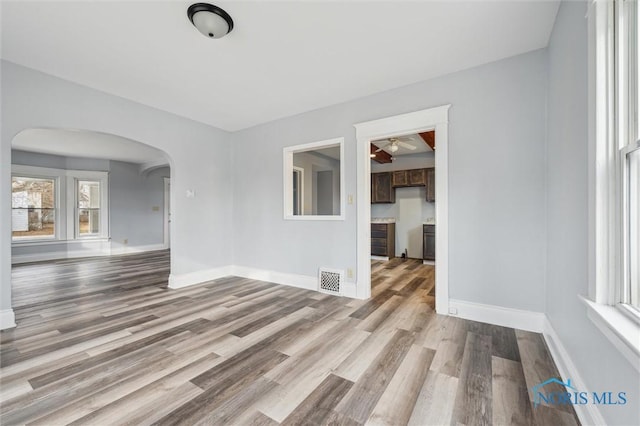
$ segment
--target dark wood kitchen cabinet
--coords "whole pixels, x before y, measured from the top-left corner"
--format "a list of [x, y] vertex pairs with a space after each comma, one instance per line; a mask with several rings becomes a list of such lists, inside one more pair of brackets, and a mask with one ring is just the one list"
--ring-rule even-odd
[[380, 173], [371, 173], [371, 204], [384, 203], [395, 203], [395, 190], [392, 186], [392, 176], [391, 172], [384, 172]]
[[435, 225], [423, 225], [423, 259], [426, 260], [435, 261], [435, 241], [436, 243], [435, 234]]
[[427, 168], [426, 171], [426, 202], [435, 202], [435, 168]]
[[427, 173], [427, 169], [414, 169], [410, 170], [407, 170], [408, 180], [408, 186], [426, 186], [427, 182], [427, 178], [426, 177]]
[[422, 186], [426, 186], [426, 169], [411, 169], [409, 170], [401, 170], [392, 172], [392, 187], [405, 187]]
[[392, 186], [395, 187], [403, 187], [408, 186], [408, 171], [406, 170], [398, 170], [400, 171], [395, 171], [391, 172], [392, 174]]
[[371, 223], [371, 255], [383, 256], [391, 258], [395, 257], [395, 223]]

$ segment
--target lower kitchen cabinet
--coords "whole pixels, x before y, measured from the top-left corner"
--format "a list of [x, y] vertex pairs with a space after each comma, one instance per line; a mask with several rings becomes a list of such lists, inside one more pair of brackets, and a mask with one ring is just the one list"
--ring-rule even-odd
[[391, 258], [395, 257], [395, 223], [373, 223], [371, 226], [371, 254], [377, 256], [383, 256]]
[[426, 260], [435, 261], [435, 245], [436, 241], [435, 230], [435, 225], [423, 225], [423, 259]]

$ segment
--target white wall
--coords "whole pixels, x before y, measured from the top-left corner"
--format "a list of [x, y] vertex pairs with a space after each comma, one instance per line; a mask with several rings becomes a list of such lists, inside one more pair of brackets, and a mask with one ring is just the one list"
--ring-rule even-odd
[[[171, 272], [178, 275], [232, 264], [232, 211], [233, 195], [232, 150], [231, 137], [227, 132], [184, 118], [41, 73], [3, 60], [1, 66], [2, 108], [1, 112], [2, 124], [0, 147], [0, 199], [9, 200], [10, 183], [11, 140], [20, 130], [37, 127], [84, 129], [115, 134], [139, 141], [163, 150], [171, 158], [172, 180], [172, 243]], [[0, 309], [9, 309], [11, 300], [10, 267], [11, 245], [11, 225], [10, 210], [4, 203], [0, 213]], [[196, 198], [185, 198], [186, 189], [195, 190]], [[213, 238], [203, 238], [204, 234]]]
[[282, 209], [282, 149], [287, 146], [345, 136], [346, 194], [356, 196], [356, 171], [355, 132], [352, 124], [450, 103], [449, 197], [450, 221], [450, 298], [541, 312], [544, 307], [545, 222], [539, 206], [544, 202], [544, 155], [546, 88], [546, 51], [540, 50], [475, 68], [342, 104], [294, 116], [238, 132], [235, 136], [238, 161], [235, 170], [234, 194], [236, 265], [314, 276], [319, 266], [347, 269], [356, 267], [356, 205], [346, 205], [346, 221], [284, 221]]
[[598, 406], [607, 423], [623, 425], [640, 424], [640, 377], [636, 369], [619, 353], [586, 316], [586, 308], [578, 299], [578, 294], [587, 295], [589, 266], [588, 261], [588, 170], [595, 166], [588, 163], [587, 126], [587, 23], [585, 17], [587, 8], [585, 2], [562, 2], [548, 49], [549, 65], [547, 154], [546, 159], [547, 200], [546, 215], [547, 225], [546, 313], [588, 388], [580, 391], [628, 391], [628, 404], [624, 406]]

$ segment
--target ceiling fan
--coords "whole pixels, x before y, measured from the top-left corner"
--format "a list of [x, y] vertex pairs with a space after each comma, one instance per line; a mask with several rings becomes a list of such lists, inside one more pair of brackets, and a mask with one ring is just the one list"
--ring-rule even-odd
[[378, 149], [374, 152], [381, 152], [384, 148], [388, 147], [391, 152], [394, 153], [398, 151], [401, 147], [410, 150], [415, 150], [417, 147], [407, 142], [409, 141], [414, 142], [415, 140], [411, 137], [403, 137], [401, 138], [391, 137], [382, 142], [383, 143], [378, 144]]

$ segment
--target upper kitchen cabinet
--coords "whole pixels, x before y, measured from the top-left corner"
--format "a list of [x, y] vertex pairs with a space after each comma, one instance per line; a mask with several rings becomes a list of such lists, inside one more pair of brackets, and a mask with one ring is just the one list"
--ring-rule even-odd
[[426, 171], [426, 202], [435, 202], [435, 168], [427, 168]]
[[408, 182], [409, 186], [427, 186], [427, 180], [426, 176], [427, 172], [427, 169], [415, 169], [411, 170], [407, 170], [407, 174]]
[[405, 187], [422, 186], [426, 186], [426, 169], [413, 169], [409, 170], [400, 170], [391, 172], [392, 174], [392, 187]]
[[392, 176], [392, 186], [395, 187], [401, 187], [408, 186], [408, 175], [407, 170], [398, 170], [400, 171], [395, 171], [391, 172]]
[[384, 172], [380, 173], [371, 173], [371, 204], [382, 203], [395, 203], [395, 190], [392, 186], [392, 172]]

